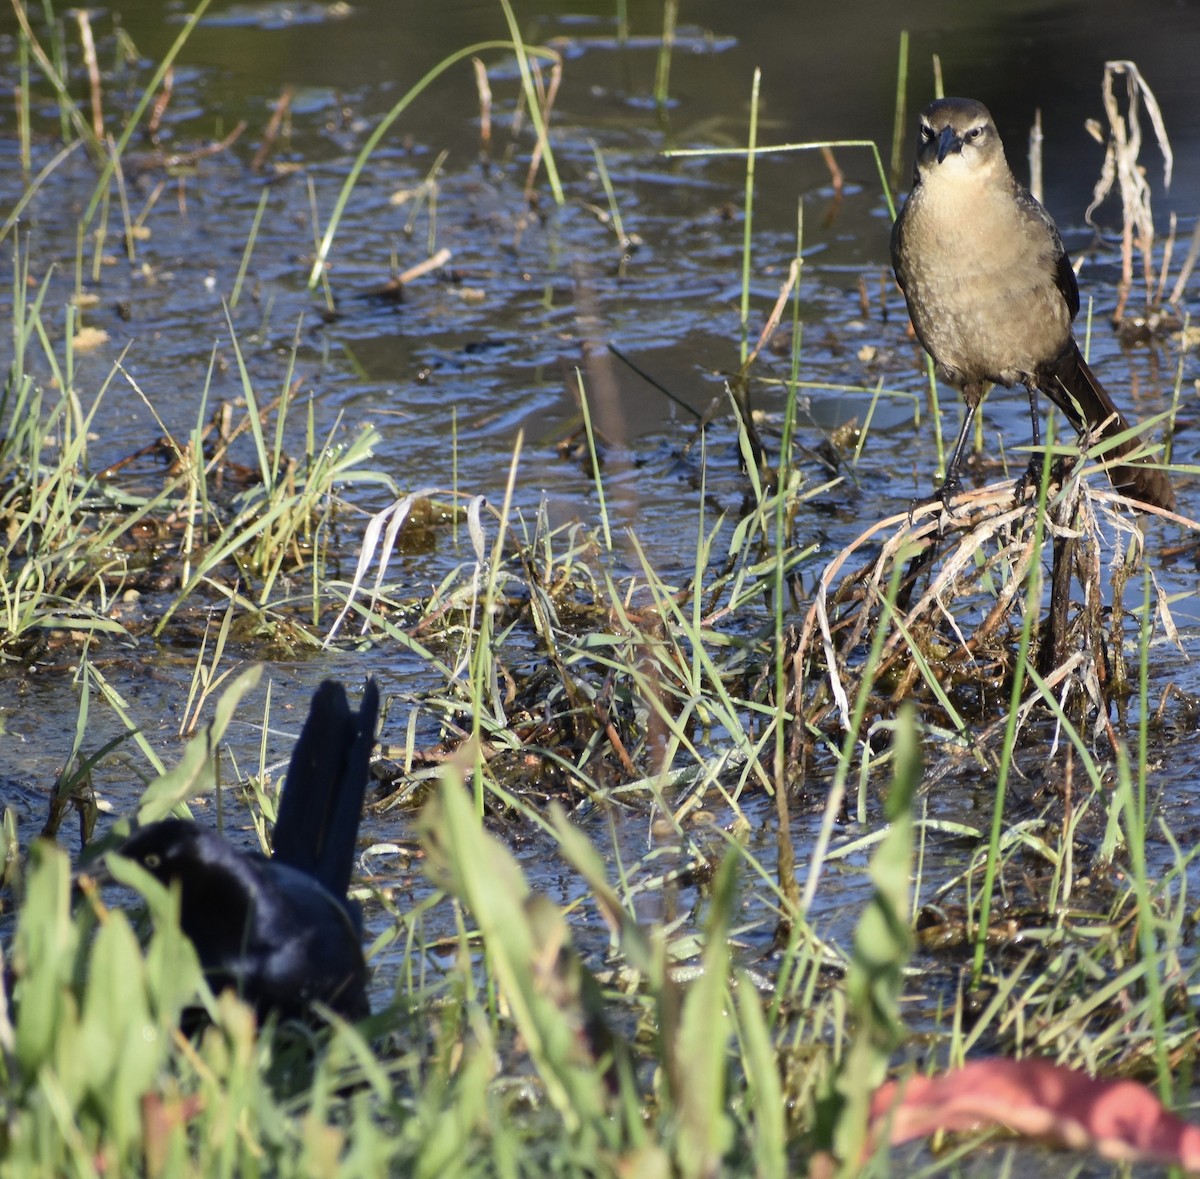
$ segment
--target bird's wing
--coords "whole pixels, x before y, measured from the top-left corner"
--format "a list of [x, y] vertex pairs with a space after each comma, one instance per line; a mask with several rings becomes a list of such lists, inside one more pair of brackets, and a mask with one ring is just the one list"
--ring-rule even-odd
[[1017, 203], [1038, 217], [1046, 227], [1052, 240], [1055, 254], [1054, 262], [1055, 266], [1054, 282], [1067, 304], [1072, 321], [1080, 309], [1080, 296], [1075, 272], [1054, 220], [1038, 200], [1026, 189], [1018, 184], [1016, 190]]

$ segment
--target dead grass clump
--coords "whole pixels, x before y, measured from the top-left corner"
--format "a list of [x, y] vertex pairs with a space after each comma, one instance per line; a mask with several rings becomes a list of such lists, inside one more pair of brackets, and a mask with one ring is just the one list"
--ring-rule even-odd
[[[1004, 718], [1018, 661], [1025, 611], [1037, 610], [1028, 641], [1032, 696], [1050, 692], [1063, 710], [1079, 722], [1089, 716], [1116, 741], [1107, 718], [1130, 692], [1126, 629], [1134, 610], [1125, 605], [1125, 590], [1143, 555], [1143, 517], [1130, 517], [1131, 501], [1115, 492], [1094, 490], [1077, 474], [1049, 490], [1043, 517], [1032, 488], [1019, 503], [1009, 482], [959, 494], [947, 513], [937, 501], [874, 523], [825, 567], [796, 641], [792, 662], [792, 707], [803, 724], [793, 729], [794, 748], [806, 740], [802, 731], [846, 731], [851, 727], [852, 703], [865, 693], [864, 726], [892, 716], [902, 700], [915, 699], [932, 722], [963, 736], [970, 722], [986, 724]], [[1168, 603], [1155, 584], [1157, 624], [1168, 638], [1175, 638]], [[1196, 531], [1200, 524], [1157, 512]]]

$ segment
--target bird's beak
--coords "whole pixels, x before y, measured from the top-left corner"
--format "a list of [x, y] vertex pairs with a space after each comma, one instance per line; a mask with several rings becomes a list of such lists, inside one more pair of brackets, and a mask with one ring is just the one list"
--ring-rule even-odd
[[947, 155], [953, 153], [962, 153], [963, 141], [955, 132], [952, 127], [948, 126], [941, 131], [938, 141], [937, 159], [939, 164], [943, 162]]

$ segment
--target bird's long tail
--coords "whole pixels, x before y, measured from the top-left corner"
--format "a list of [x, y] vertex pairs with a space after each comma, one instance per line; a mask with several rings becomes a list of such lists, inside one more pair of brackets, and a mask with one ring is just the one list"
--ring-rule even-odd
[[[1129, 429], [1130, 424], [1085, 361], [1073, 343], [1055, 367], [1052, 379], [1045, 382], [1043, 390], [1066, 414], [1076, 428], [1104, 426], [1101, 437], [1110, 438]], [[1148, 505], [1171, 511], [1175, 510], [1175, 497], [1169, 478], [1164, 470], [1147, 465], [1145, 458], [1126, 463], [1115, 462], [1106, 469], [1111, 482], [1117, 490]], [[1104, 449], [1103, 459], [1110, 462], [1137, 451], [1144, 444], [1136, 436]]]
[[294, 750], [281, 796], [274, 832], [274, 858], [315, 878], [336, 898], [345, 899], [352, 872], [358, 831], [368, 776], [369, 755], [374, 743], [379, 703], [378, 687], [373, 679], [367, 681], [359, 712], [352, 712], [343, 686], [334, 680], [323, 681], [314, 695], [310, 710]]

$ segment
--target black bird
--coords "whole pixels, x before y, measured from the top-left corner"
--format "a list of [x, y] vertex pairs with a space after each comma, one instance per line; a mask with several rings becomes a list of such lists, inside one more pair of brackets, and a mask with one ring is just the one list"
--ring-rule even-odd
[[187, 820], [169, 819], [142, 827], [123, 844], [118, 853], [137, 862], [165, 884], [179, 883], [182, 929], [195, 946], [201, 965], [215, 991], [233, 986], [263, 1017], [273, 1010], [285, 1018], [303, 1017], [317, 1001], [348, 1019], [360, 1019], [369, 1014], [360, 907], [347, 898], [379, 704], [375, 680], [367, 680], [359, 713], [352, 712], [343, 685], [327, 680], [319, 686], [292, 756], [280, 801], [271, 858], [236, 849], [222, 837]]
[[[988, 109], [973, 99], [947, 98], [933, 102], [922, 112], [913, 187], [892, 231], [892, 262], [918, 338], [933, 358], [939, 378], [958, 389], [968, 406], [940, 494], [945, 499], [960, 488], [959, 468], [975, 412], [989, 385], [1024, 385], [1028, 391], [1035, 448], [1039, 443], [1037, 393], [1044, 392], [1078, 429], [1103, 426], [1103, 438], [1129, 430], [1129, 424], [1081, 356], [1070, 326], [1081, 305], [1075, 273], [1052, 218], [1037, 200], [1014, 179]], [[1166, 473], [1135, 461], [1115, 463], [1107, 469], [1114, 487], [1147, 504], [1173, 510], [1176, 501]], [[1122, 459], [1140, 446], [1136, 437], [1107, 448], [1105, 459]]]

